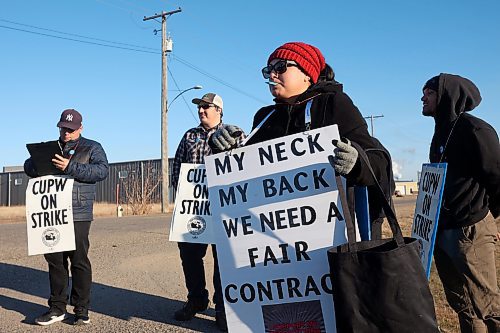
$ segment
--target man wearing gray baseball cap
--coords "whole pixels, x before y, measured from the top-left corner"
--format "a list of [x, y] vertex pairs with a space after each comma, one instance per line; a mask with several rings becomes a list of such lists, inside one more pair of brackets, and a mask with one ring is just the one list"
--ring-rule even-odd
[[[218, 129], [226, 129], [226, 138], [221, 137], [225, 144], [229, 144], [226, 140], [231, 141], [234, 146], [242, 142], [245, 136], [242, 130], [236, 126], [223, 124], [222, 120], [223, 110], [223, 99], [215, 93], [207, 93], [200, 98], [196, 98], [191, 101], [198, 106], [198, 113], [200, 124], [196, 127], [189, 129], [183, 136], [178, 146], [174, 159], [172, 175], [174, 189], [176, 189], [179, 179], [180, 168], [182, 163], [204, 164], [204, 156], [219, 152], [217, 148], [208, 143]], [[204, 265], [203, 259], [206, 254], [208, 244], [181, 242], [178, 243], [186, 287], [188, 291], [187, 301], [183, 307], [174, 313], [174, 319], [181, 321], [186, 321], [192, 319], [196, 313], [206, 310], [209, 302], [208, 292], [206, 288]], [[214, 259], [214, 271], [213, 278], [214, 290], [213, 301], [216, 312], [216, 323], [221, 331], [227, 331], [227, 325], [225, 311], [215, 245], [211, 245]]]

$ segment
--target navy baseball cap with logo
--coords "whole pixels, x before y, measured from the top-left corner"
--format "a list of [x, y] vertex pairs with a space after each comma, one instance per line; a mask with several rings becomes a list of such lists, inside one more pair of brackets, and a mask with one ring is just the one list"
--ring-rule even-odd
[[60, 120], [57, 124], [57, 127], [62, 128], [68, 128], [74, 130], [76, 130], [80, 128], [82, 123], [82, 118], [81, 114], [77, 111], [73, 109], [67, 109], [63, 111], [61, 115]]

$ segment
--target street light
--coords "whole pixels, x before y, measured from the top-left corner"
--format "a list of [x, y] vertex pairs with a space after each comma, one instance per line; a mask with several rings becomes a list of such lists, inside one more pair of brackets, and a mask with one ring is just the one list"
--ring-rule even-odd
[[[185, 92], [195, 89], [202, 89], [202, 85], [197, 85], [190, 88], [184, 90], [179, 93], [168, 105], [162, 104], [166, 106], [164, 115], [162, 112], [162, 132], [161, 139], [162, 146], [161, 151], [162, 187], [161, 206], [161, 210], [163, 214], [167, 212], [169, 192], [169, 175], [168, 168], [169, 170], [168, 151], [167, 123], [166, 118], [167, 112], [174, 101]], [[163, 125], [164, 121], [165, 125]]]
[[196, 85], [192, 87], [184, 90], [179, 93], [179, 94], [175, 96], [171, 102], [169, 103], [168, 108], [170, 108], [170, 107], [175, 100], [183, 94], [188, 91], [195, 89], [200, 89], [204, 88], [200, 85]]

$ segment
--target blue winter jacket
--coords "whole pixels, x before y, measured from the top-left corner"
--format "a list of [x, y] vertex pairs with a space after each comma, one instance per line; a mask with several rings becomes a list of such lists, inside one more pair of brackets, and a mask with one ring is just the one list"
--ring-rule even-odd
[[[67, 142], [63, 148], [63, 156], [66, 158], [71, 158], [67, 168], [63, 173], [74, 178], [73, 196], [72, 201], [74, 222], [83, 221], [93, 221], [93, 206], [96, 190], [96, 182], [104, 180], [108, 175], [108, 163], [106, 155], [100, 143], [80, 136], [79, 139]], [[30, 158], [24, 162], [24, 170], [27, 175], [31, 177], [38, 177], [39, 175], [35, 167]]]

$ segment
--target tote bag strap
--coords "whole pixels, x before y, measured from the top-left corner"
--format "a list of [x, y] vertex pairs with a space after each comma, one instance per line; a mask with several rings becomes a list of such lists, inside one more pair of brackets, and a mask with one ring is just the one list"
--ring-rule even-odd
[[362, 148], [358, 144], [353, 142], [352, 144], [358, 148], [359, 157], [364, 161], [368, 168], [375, 182], [377, 191], [382, 203], [384, 212], [391, 229], [394, 238], [399, 246], [405, 245], [404, 239], [396, 215], [392, 206], [388, 201], [375, 174], [368, 158], [366, 154]]
[[266, 121], [276, 110], [277, 109], [272, 109], [264, 118], [250, 133], [246, 138], [242, 141], [240, 146], [245, 146], [248, 141], [259, 131], [262, 126]]
[[348, 246], [350, 251], [356, 252], [356, 247], [355, 228], [350, 212], [347, 199], [346, 192], [344, 188], [341, 176], [335, 172], [335, 178], [341, 201], [343, 213], [347, 231]]
[[[404, 238], [395, 213], [393, 208], [386, 199], [383, 191], [371, 166], [367, 156], [359, 145], [353, 142], [351, 143], [358, 148], [359, 155], [368, 167], [371, 174], [376, 184], [377, 192], [382, 200], [381, 200], [386, 217], [391, 229], [394, 238], [399, 248], [400, 247], [405, 245]], [[355, 250], [356, 246], [354, 223], [350, 215], [347, 199], [346, 192], [343, 186], [342, 180], [340, 176], [336, 173], [336, 182], [343, 209], [345, 222], [346, 224], [349, 247]]]
[[[246, 144], [250, 139], [252, 137], [259, 131], [262, 126], [267, 120], [276, 110], [277, 109], [272, 109], [264, 118], [250, 133], [242, 142], [240, 146], [245, 146]], [[304, 121], [306, 127], [306, 131], [310, 130], [311, 118], [311, 107], [313, 99], [310, 99], [307, 103], [305, 109]]]

